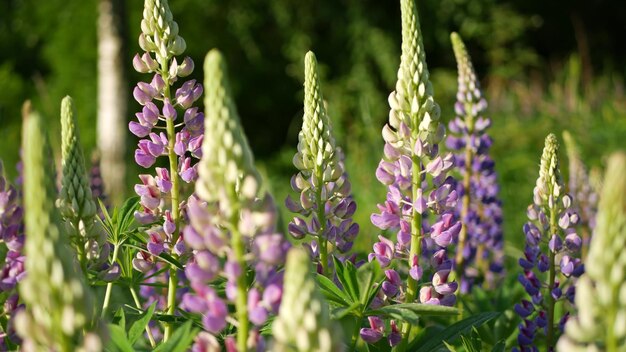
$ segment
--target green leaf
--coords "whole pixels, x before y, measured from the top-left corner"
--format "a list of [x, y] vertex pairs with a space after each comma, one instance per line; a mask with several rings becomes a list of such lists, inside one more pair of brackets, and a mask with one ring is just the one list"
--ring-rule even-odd
[[374, 261], [367, 263], [358, 268], [357, 273], [360, 294], [360, 301], [364, 307], [369, 307], [373, 299], [380, 288], [379, 280], [383, 279], [383, 273], [378, 261]]
[[182, 352], [186, 351], [193, 341], [198, 330], [196, 329], [191, 329], [192, 322], [188, 321], [183, 325], [177, 328], [174, 333], [167, 342], [162, 343], [154, 349], [154, 352]]
[[334, 264], [338, 279], [341, 283], [343, 287], [344, 291], [346, 291], [354, 303], [355, 302], [360, 300], [359, 289], [357, 280], [357, 276], [356, 269], [352, 263], [348, 261], [344, 264], [335, 257], [333, 256]]
[[116, 312], [113, 318], [113, 321], [125, 331], [126, 331], [126, 318], [124, 310], [121, 306]]
[[127, 199], [122, 206], [119, 211], [118, 216], [118, 233], [123, 233], [127, 231], [131, 227], [135, 220], [134, 213], [139, 207], [139, 202], [140, 198], [136, 196]]
[[327, 300], [338, 304], [344, 306], [348, 306], [353, 303], [351, 299], [341, 290], [329, 279], [323, 275], [320, 274], [316, 274], [318, 285], [321, 291], [324, 295]]
[[406, 303], [402, 304], [397, 304], [386, 306], [377, 309], [365, 311], [367, 316], [376, 315], [382, 315], [408, 322], [412, 324], [419, 324], [419, 316], [451, 316], [458, 315], [459, 311], [455, 308], [443, 306], [413, 303]]
[[504, 340], [500, 340], [492, 349], [492, 352], [504, 352], [505, 350], [506, 345]]
[[461, 334], [466, 333], [473, 328], [481, 325], [497, 317], [501, 313], [495, 312], [483, 312], [460, 321], [436, 333], [427, 335], [418, 341], [414, 341], [412, 345], [419, 348], [409, 350], [420, 352], [434, 352], [439, 350], [443, 345], [443, 341], [451, 342], [460, 336]]
[[138, 320], [133, 323], [129, 330], [128, 335], [129, 340], [133, 345], [137, 340], [142, 334], [145, 330], [145, 328], [149, 323], [154, 313], [156, 305], [155, 301], [142, 315]]
[[332, 319], [337, 320], [341, 319], [348, 315], [359, 308], [363, 307], [362, 306], [360, 302], [356, 302], [351, 305], [347, 307], [342, 307], [334, 309], [331, 313], [331, 315]]
[[128, 339], [124, 330], [120, 326], [112, 324], [108, 324], [110, 338], [111, 344], [106, 344], [105, 350], [114, 352], [118, 351], [125, 352], [134, 352], [132, 345]]

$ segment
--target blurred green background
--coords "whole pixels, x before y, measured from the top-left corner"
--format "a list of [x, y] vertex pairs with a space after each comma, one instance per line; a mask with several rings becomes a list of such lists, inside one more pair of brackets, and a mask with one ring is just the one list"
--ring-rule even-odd
[[[505, 237], [513, 249], [520, 246], [526, 205], [530, 203], [544, 137], [549, 132], [571, 131], [580, 145], [589, 167], [602, 167], [604, 154], [623, 146], [626, 139], [626, 103], [623, 80], [626, 75], [626, 48], [623, 44], [626, 33], [626, 2], [614, 0], [574, 1], [418, 0], [430, 76], [446, 122], [452, 117], [456, 85], [456, 68], [448, 34], [457, 30], [466, 41], [489, 102], [489, 115], [493, 119], [494, 157], [497, 163], [505, 214]], [[340, 145], [346, 150], [348, 167], [359, 208], [355, 219], [363, 226], [357, 249], [368, 250], [377, 233], [368, 220], [377, 202], [383, 200], [386, 192], [373, 175], [383, 150], [380, 131], [388, 116], [387, 96], [393, 88], [400, 54], [400, 17], [398, 1], [359, 0], [170, 0], [171, 9], [197, 68], [192, 77], [202, 80], [201, 63], [210, 48], [218, 47], [226, 55], [238, 108], [259, 165], [280, 203], [289, 191], [289, 180], [294, 170], [291, 163], [301, 122], [303, 61], [306, 50], [314, 50], [321, 65], [322, 85]], [[32, 99], [35, 107], [50, 119], [52, 144], [59, 146], [58, 112], [62, 95], [71, 94], [76, 102], [84, 147], [88, 152], [95, 147], [96, 119], [97, 0], [1, 0], [0, 7], [0, 157], [14, 177], [20, 139], [20, 106], [25, 99]], [[131, 99], [132, 82], [149, 79], [132, 71], [131, 57], [140, 50], [137, 43], [143, 2], [139, 0], [120, 1], [125, 25], [129, 107], [128, 122], [140, 106]], [[128, 193], [139, 171], [132, 159], [136, 139], [128, 132]]]

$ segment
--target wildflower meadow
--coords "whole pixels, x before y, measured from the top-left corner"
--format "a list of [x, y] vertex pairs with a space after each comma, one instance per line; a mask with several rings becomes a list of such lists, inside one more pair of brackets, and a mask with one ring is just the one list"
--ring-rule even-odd
[[[101, 0], [98, 37], [98, 113], [111, 117], [121, 111], [121, 119], [99, 123], [94, 135], [95, 117], [81, 117], [95, 101], [85, 101], [79, 76], [59, 101], [12, 101], [22, 109], [15, 129], [1, 120], [3, 162], [0, 168], [0, 351], [322, 351], [522, 351], [626, 351], [626, 174], [626, 106], [578, 99], [566, 113], [580, 118], [575, 122], [525, 115], [528, 109], [547, 115], [581, 96], [554, 88], [548, 98], [533, 98], [530, 87], [512, 103], [513, 79], [488, 80], [488, 85], [507, 91], [483, 90], [482, 67], [472, 61], [473, 41], [464, 42], [462, 29], [444, 34], [450, 50], [436, 54], [456, 63], [448, 76], [433, 73], [428, 60], [431, 53], [427, 33], [431, 19], [418, 0], [395, 0], [392, 32], [400, 46], [387, 52], [384, 32], [369, 31], [359, 48], [333, 52], [298, 32], [290, 53], [298, 62], [272, 75], [295, 72], [303, 88], [285, 93], [300, 100], [289, 146], [270, 158], [258, 157], [253, 147], [274, 123], [272, 113], [251, 124], [244, 115], [255, 105], [237, 95], [244, 89], [267, 91], [282, 89], [277, 82], [251, 83], [236, 78], [252, 70], [270, 70], [266, 65], [245, 65], [216, 46], [199, 56], [192, 46], [202, 35], [202, 23], [176, 20], [186, 1], [150, 0], [128, 2], [142, 18], [126, 28], [137, 43], [128, 46], [136, 52], [116, 60], [115, 16], [106, 10], [116, 2]], [[355, 63], [344, 92], [329, 77], [334, 68], [323, 63], [326, 57], [343, 56], [344, 61], [366, 62], [347, 50], [393, 60], [389, 82], [376, 78]], [[358, 24], [360, 5], [352, 4], [353, 31], [375, 28]], [[255, 56], [254, 40], [248, 38], [241, 55]], [[280, 98], [262, 103], [282, 111]], [[275, 17], [289, 28], [288, 10]], [[130, 78], [132, 87], [126, 93], [121, 76]], [[234, 27], [253, 20], [241, 14]], [[388, 88], [384, 95], [375, 94], [378, 83]], [[496, 113], [491, 110], [490, 97], [500, 102]], [[14, 130], [20, 131], [17, 143], [9, 144]], [[297, 12], [304, 23], [314, 15]], [[617, 90], [606, 100], [624, 98]], [[440, 89], [451, 98], [438, 99]], [[130, 153], [123, 156], [127, 138]]]

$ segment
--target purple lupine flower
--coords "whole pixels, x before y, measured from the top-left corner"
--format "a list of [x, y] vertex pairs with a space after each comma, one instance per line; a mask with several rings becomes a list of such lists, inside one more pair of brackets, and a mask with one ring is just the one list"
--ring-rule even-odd
[[[185, 261], [188, 255], [182, 234], [186, 216], [186, 198], [192, 195], [183, 193], [185, 183], [192, 183], [197, 179], [196, 164], [199, 158], [197, 141], [202, 139], [204, 114], [192, 106], [200, 97], [204, 88], [194, 80], [179, 83], [179, 79], [188, 76], [194, 68], [193, 60], [186, 56], [180, 65], [175, 57], [184, 53], [186, 46], [184, 39], [178, 33], [178, 24], [174, 21], [167, 0], [145, 0], [139, 45], [145, 52], [133, 57], [133, 66], [138, 72], [152, 75], [149, 82], [139, 82], [133, 90], [134, 99], [142, 106], [141, 111], [135, 114], [137, 120], [129, 123], [129, 130], [140, 138], [135, 154], [136, 163], [145, 168], [151, 168], [163, 157], [168, 159], [169, 169], [156, 167], [153, 174], [143, 174], [139, 176], [141, 183], [134, 187], [141, 200], [142, 209], [134, 213], [138, 222], [151, 227], [146, 231], [147, 245], [145, 250], [139, 252], [133, 262], [135, 269], [147, 273], [156, 269], [159, 254], [168, 254]], [[163, 271], [156, 280], [169, 280], [168, 287], [179, 287], [176, 294], [168, 297], [181, 296], [184, 277], [182, 272], [175, 273], [176, 267], [170, 266], [170, 272]], [[165, 290], [142, 291], [148, 300], [156, 300], [156, 295], [168, 292]], [[167, 314], [174, 314], [178, 302], [166, 302]], [[167, 323], [164, 331], [166, 339], [173, 329]]]
[[[389, 95], [390, 112], [389, 122], [383, 129], [382, 134], [385, 142], [384, 156], [379, 165], [376, 175], [379, 181], [388, 187], [386, 201], [378, 206], [378, 212], [371, 215], [371, 220], [374, 225], [395, 237], [395, 242], [382, 236], [367, 259], [377, 261], [385, 268], [390, 268], [383, 283], [382, 297], [377, 297], [376, 305], [400, 303], [418, 303], [452, 306], [456, 301], [455, 293], [458, 285], [450, 274], [453, 267], [447, 255], [447, 248], [458, 235], [461, 226], [454, 213], [458, 197], [454, 178], [446, 174], [455, 166], [454, 156], [450, 153], [442, 156], [439, 152], [439, 144], [444, 140], [445, 128], [440, 122], [440, 110], [434, 99], [425, 59], [416, 6], [414, 0], [401, 0], [402, 23], [402, 54], [396, 90]], [[400, 343], [410, 329], [409, 322], [404, 322], [400, 331], [393, 322], [382, 333], [391, 345]], [[364, 330], [364, 339], [374, 340], [374, 331], [380, 331], [371, 326], [369, 330]], [[400, 281], [394, 272], [405, 274]]]
[[350, 249], [359, 231], [359, 225], [351, 221], [356, 208], [356, 203], [351, 195], [351, 187], [346, 173], [341, 149], [337, 147], [332, 131], [330, 119], [325, 108], [320, 86], [315, 55], [309, 51], [305, 57], [305, 91], [303, 124], [299, 136], [298, 151], [292, 160], [299, 171], [291, 180], [292, 189], [299, 194], [299, 200], [293, 200], [290, 195], [285, 202], [288, 209], [298, 215], [288, 224], [289, 231], [294, 238], [301, 239], [308, 235], [314, 238], [306, 244], [318, 265], [319, 273], [329, 274], [327, 269], [332, 263], [332, 254], [343, 260]]
[[[558, 335], [562, 332], [574, 299], [574, 283], [576, 278], [583, 274], [584, 266], [579, 257], [582, 242], [573, 229], [579, 220], [579, 216], [573, 211], [571, 197], [565, 193], [559, 169], [558, 152], [558, 142], [554, 134], [547, 136], [541, 160], [540, 174], [534, 189], [534, 201], [527, 210], [529, 222], [523, 226], [526, 242], [523, 256], [518, 261], [524, 272], [517, 277], [531, 300], [524, 300], [515, 306], [515, 312], [523, 318], [524, 322], [519, 326], [518, 342], [520, 351], [537, 349], [534, 342], [537, 334], [545, 334], [546, 349], [553, 352]], [[557, 301], [561, 303], [562, 318], [556, 317], [554, 308]]]
[[[284, 261], [289, 244], [282, 235], [277, 233], [275, 227], [277, 213], [271, 197], [261, 189], [261, 180], [254, 165], [253, 157], [246, 138], [242, 131], [226, 78], [223, 59], [217, 51], [210, 51], [205, 62], [205, 83], [206, 89], [205, 106], [207, 114], [205, 129], [207, 135], [202, 144], [203, 156], [198, 165], [198, 179], [196, 183], [196, 195], [189, 198], [187, 208], [190, 225], [185, 227], [183, 238], [194, 254], [184, 269], [194, 291], [184, 295], [182, 307], [190, 312], [202, 314], [204, 331], [215, 335], [220, 334], [226, 326], [229, 313], [228, 304], [234, 305], [234, 313], [231, 318], [238, 321], [236, 343], [232, 336], [225, 337], [226, 350], [239, 351], [253, 347], [261, 350], [265, 344], [258, 330], [271, 315], [277, 313], [282, 298], [283, 274], [277, 270]], [[210, 286], [218, 277], [227, 278], [223, 297], [219, 295]], [[249, 271], [254, 272], [254, 280], [250, 284], [247, 279]], [[195, 344], [205, 343], [201, 340]]]
[[[24, 238], [23, 210], [19, 203], [21, 202], [20, 195], [14, 186], [10, 185], [4, 175], [4, 171], [2, 162], [0, 159], [0, 241], [7, 249], [5, 260], [0, 269], [0, 293], [6, 296], [2, 313], [7, 322], [7, 329], [4, 333], [12, 342], [19, 342], [19, 338], [16, 333], [13, 324], [13, 318], [22, 306], [18, 303], [19, 299], [17, 288], [18, 283], [23, 279], [26, 274], [24, 265], [25, 259], [23, 254]], [[0, 341], [0, 347], [4, 347], [4, 339], [3, 337]]]
[[463, 220], [463, 226], [458, 237], [455, 264], [455, 269], [461, 281], [461, 293], [469, 293], [473, 284], [485, 284], [492, 287], [496, 284], [495, 280], [503, 276], [503, 254], [502, 212], [496, 173], [494, 169], [495, 163], [488, 153], [493, 140], [485, 133], [491, 123], [490, 119], [482, 115], [487, 107], [486, 101], [483, 97], [471, 60], [464, 44], [458, 34], [452, 33], [451, 38], [458, 66], [458, 84], [457, 101], [455, 105], [456, 118], [450, 121], [449, 126], [451, 134], [446, 141], [446, 147], [455, 152], [458, 170], [463, 181], [458, 183], [456, 189], [461, 199], [456, 208], [456, 215]]

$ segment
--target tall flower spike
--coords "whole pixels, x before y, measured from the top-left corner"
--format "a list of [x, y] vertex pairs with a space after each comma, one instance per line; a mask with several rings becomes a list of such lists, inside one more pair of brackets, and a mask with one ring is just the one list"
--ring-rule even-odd
[[272, 351], [278, 352], [285, 351], [295, 352], [300, 351], [311, 351], [328, 352], [343, 351], [341, 326], [331, 319], [328, 305], [317, 288], [315, 281], [309, 273], [310, 261], [307, 253], [300, 249], [294, 247], [288, 253], [285, 271], [285, 286], [279, 314], [272, 324], [272, 333], [275, 340]]
[[[196, 339], [196, 348], [200, 349], [215, 340], [210, 335], [215, 336], [225, 329], [228, 312], [226, 302], [233, 303], [237, 325], [236, 349], [241, 352], [254, 348], [263, 350], [263, 341], [258, 330], [270, 315], [278, 311], [282, 295], [282, 274], [276, 270], [284, 261], [288, 244], [282, 234], [275, 233], [276, 211], [271, 198], [261, 187], [261, 180], [255, 167], [253, 157], [242, 129], [229, 87], [224, 60], [218, 51], [212, 50], [207, 55], [205, 62], [206, 109], [205, 130], [207, 134], [202, 146], [203, 156], [199, 164], [199, 178], [196, 184], [196, 197], [190, 198], [188, 206], [190, 225], [185, 228], [184, 237], [187, 244], [193, 251], [194, 258], [186, 265], [185, 272], [194, 292], [183, 296], [183, 308], [191, 312], [202, 314], [205, 332]], [[210, 284], [220, 275], [227, 278], [225, 298], [219, 296]], [[248, 283], [247, 275], [249, 267], [254, 270], [254, 279], [251, 288]], [[226, 345], [236, 346], [232, 336], [226, 338]]]
[[[401, 0], [402, 21], [402, 54], [396, 89], [389, 97], [390, 110], [389, 121], [382, 132], [385, 143], [384, 156], [376, 172], [377, 179], [388, 187], [387, 200], [378, 206], [379, 212], [371, 215], [372, 223], [381, 229], [396, 234], [396, 243], [379, 235], [381, 241], [375, 244], [369, 260], [378, 260], [383, 268], [387, 268], [387, 279], [383, 284], [382, 304], [413, 303], [418, 299], [420, 303], [454, 305], [456, 299], [454, 294], [458, 286], [452, 273], [452, 263], [447, 257], [447, 248], [459, 232], [461, 225], [454, 215], [458, 195], [454, 187], [456, 181], [446, 173], [455, 165], [453, 154], [439, 155], [439, 144], [445, 136], [445, 127], [440, 121], [440, 110], [433, 98], [433, 91], [426, 64], [415, 0]], [[407, 323], [403, 324], [401, 337], [394, 321], [391, 322], [391, 330], [386, 332], [380, 318], [370, 320], [371, 329], [361, 329], [361, 337], [368, 342], [374, 342], [386, 335], [391, 346], [405, 341], [411, 326]], [[424, 256], [433, 255], [430, 260]]]
[[6, 254], [4, 262], [0, 268], [0, 292], [5, 301], [2, 302], [4, 309], [1, 316], [3, 322], [2, 327], [2, 332], [0, 335], [0, 350], [9, 350], [11, 346], [6, 342], [14, 343], [18, 342], [14, 326], [14, 315], [22, 309], [22, 306], [18, 306], [19, 297], [17, 287], [18, 283], [25, 277], [23, 247], [24, 243], [23, 212], [21, 205], [21, 198], [17, 191], [13, 186], [9, 184], [5, 176], [2, 162], [0, 159], [0, 242], [5, 246]]
[[589, 245], [590, 239], [595, 227], [595, 221], [598, 199], [596, 191], [592, 183], [588, 172], [581, 158], [578, 147], [572, 136], [569, 132], [564, 131], [563, 135], [569, 162], [569, 173], [568, 192], [573, 196], [573, 205], [580, 217], [578, 228], [581, 233], [582, 241], [582, 259], [585, 259]]
[[[527, 212], [529, 220], [524, 226], [526, 241], [524, 252], [518, 263], [524, 271], [517, 278], [530, 297], [530, 301], [525, 299], [514, 307], [523, 320], [519, 327], [518, 341], [519, 347], [513, 351], [537, 350], [536, 333], [545, 333], [546, 350], [553, 351], [558, 337], [568, 319], [574, 300], [575, 293], [574, 282], [584, 271], [584, 266], [578, 256], [580, 251], [581, 241], [574, 228], [580, 218], [572, 209], [572, 198], [564, 192], [564, 188], [559, 167], [559, 145], [555, 135], [551, 134], [547, 136], [541, 160], [539, 176], [534, 189], [534, 203], [529, 206]], [[556, 312], [562, 312], [557, 328]], [[561, 305], [560, 309], [555, 308], [557, 304]]]
[[623, 250], [626, 244], [626, 154], [618, 151], [609, 158], [606, 174], [598, 211], [597, 225], [586, 262], [586, 272], [578, 281], [576, 288], [576, 305], [579, 313], [568, 322], [564, 334], [559, 341], [557, 346], [560, 351], [622, 351], [626, 345], [626, 302], [623, 295], [626, 290], [626, 254]]
[[337, 147], [332, 131], [330, 119], [325, 108], [320, 86], [315, 55], [309, 51], [305, 57], [304, 112], [302, 128], [299, 134], [298, 152], [294, 156], [293, 162], [299, 171], [292, 179], [292, 189], [299, 194], [299, 201], [295, 201], [289, 196], [286, 201], [286, 205], [292, 212], [299, 213], [302, 217], [296, 217], [289, 223], [289, 232], [297, 239], [301, 239], [307, 234], [313, 236], [314, 240], [307, 244], [318, 263], [318, 271], [327, 274], [332, 252], [337, 251], [336, 255], [342, 254], [350, 250], [359, 229], [358, 224], [352, 222], [352, 216], [356, 209], [356, 204], [350, 194], [350, 185], [345, 172], [341, 152]]
[[[139, 45], [146, 52], [133, 58], [133, 66], [138, 72], [153, 74], [150, 82], [139, 82], [133, 90], [133, 96], [142, 107], [141, 112], [135, 113], [137, 120], [129, 123], [129, 130], [140, 139], [135, 154], [135, 162], [144, 168], [152, 168], [158, 160], [166, 157], [168, 168], [156, 167], [153, 172], [139, 175], [141, 182], [135, 186], [135, 191], [141, 198], [142, 209], [134, 215], [141, 224], [151, 225], [147, 233], [147, 244], [145, 251], [139, 252], [133, 262], [134, 267], [148, 275], [160, 270], [159, 266], [168, 265], [170, 269], [152, 280], [168, 282], [167, 289], [143, 286], [141, 292], [149, 304], [153, 301], [163, 302], [156, 307], [173, 315], [178, 304], [176, 291], [181, 289], [182, 274], [172, 265], [160, 262], [158, 257], [162, 252], [184, 261], [188, 253], [181, 235], [186, 217], [186, 198], [191, 195], [184, 190], [190, 189], [183, 184], [192, 184], [197, 178], [197, 160], [202, 156], [201, 147], [203, 139], [204, 116], [194, 104], [203, 94], [203, 86], [192, 79], [178, 85], [177, 80], [191, 74], [194, 68], [194, 62], [187, 56], [179, 63], [176, 57], [184, 52], [186, 45], [179, 33], [178, 25], [173, 19], [167, 0], [145, 0]], [[165, 323], [164, 340], [168, 340], [174, 326]], [[160, 298], [166, 294], [167, 300]]]
[[463, 220], [463, 226], [459, 233], [455, 260], [457, 276], [461, 281], [461, 292], [468, 293], [474, 283], [483, 283], [491, 286], [495, 285], [495, 280], [503, 276], [503, 236], [501, 227], [502, 219], [501, 203], [498, 197], [499, 190], [495, 170], [495, 163], [489, 154], [492, 141], [487, 132], [492, 120], [482, 115], [486, 109], [487, 103], [483, 96], [469, 55], [459, 35], [452, 32], [451, 39], [458, 67], [458, 89], [455, 110], [457, 117], [449, 122], [449, 129], [452, 135], [447, 137], [446, 144], [449, 149], [455, 151], [457, 166], [463, 181], [456, 186], [461, 199], [456, 208], [457, 215]]
[[[25, 247], [27, 276], [20, 284], [19, 291], [27, 308], [16, 316], [16, 329], [24, 341], [22, 347], [27, 351], [45, 350], [68, 351], [97, 351], [102, 349], [102, 344], [98, 335], [92, 332], [94, 309], [91, 293], [78, 273], [73, 261], [74, 256], [68, 251], [69, 239], [66, 234], [60, 231], [58, 211], [54, 206], [55, 193], [53, 159], [48, 157], [50, 148], [45, 137], [41, 117], [33, 112], [24, 123], [24, 178], [25, 220], [26, 230], [31, 233], [26, 240]], [[83, 330], [88, 332], [83, 336]]]
[[67, 96], [62, 100], [61, 109], [62, 147], [62, 186], [57, 204], [64, 219], [69, 223], [73, 233], [70, 237], [72, 243], [77, 251], [80, 263], [85, 273], [88, 266], [98, 267], [108, 259], [108, 247], [104, 231], [98, 231], [95, 215], [97, 211], [96, 204], [93, 198], [85, 166], [84, 157], [76, 124], [75, 110], [72, 98]]

